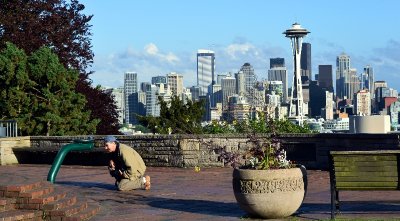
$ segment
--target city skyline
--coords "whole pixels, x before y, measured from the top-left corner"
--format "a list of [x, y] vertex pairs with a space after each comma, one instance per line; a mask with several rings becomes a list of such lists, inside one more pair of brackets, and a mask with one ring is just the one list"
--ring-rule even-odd
[[267, 79], [270, 58], [280, 57], [285, 58], [290, 81], [292, 80], [293, 68], [290, 43], [282, 33], [296, 21], [311, 32], [303, 41], [312, 44], [312, 79], [318, 72], [318, 65], [331, 65], [336, 70], [336, 57], [344, 52], [351, 57], [352, 67], [357, 69], [358, 76], [363, 72], [363, 68], [369, 65], [374, 69], [375, 81], [383, 80], [389, 82], [389, 87], [400, 88], [400, 53], [399, 30], [395, 28], [400, 17], [395, 10], [400, 5], [397, 1], [367, 2], [362, 3], [342, 1], [327, 2], [311, 1], [304, 2], [278, 1], [273, 2], [255, 1], [245, 4], [238, 1], [222, 1], [214, 2], [208, 1], [184, 3], [173, 1], [164, 2], [160, 1], [138, 2], [121, 1], [117, 4], [109, 2], [97, 2], [86, 0], [81, 2], [86, 6], [85, 13], [94, 15], [91, 22], [93, 35], [92, 43], [95, 56], [93, 66], [88, 69], [96, 72], [90, 76], [95, 85], [117, 87], [123, 85], [124, 72], [138, 72], [138, 82], [150, 81], [152, 76], [165, 75], [172, 71], [184, 75], [184, 86], [189, 87], [196, 84], [196, 54], [198, 49], [206, 49], [215, 51], [216, 75], [229, 72], [236, 73], [244, 63], [251, 63], [259, 79]]

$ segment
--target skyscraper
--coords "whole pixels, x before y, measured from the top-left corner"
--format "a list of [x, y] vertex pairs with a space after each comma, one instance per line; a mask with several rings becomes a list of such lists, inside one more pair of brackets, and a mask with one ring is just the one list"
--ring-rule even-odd
[[240, 71], [237, 73], [235, 73], [236, 85], [236, 93], [241, 96], [244, 96], [246, 92], [246, 88], [245, 87], [246, 85], [245, 80], [245, 76], [243, 72], [244, 71]]
[[152, 84], [158, 84], [160, 83], [167, 84], [167, 77], [165, 76], [154, 76], [156, 77], [152, 77], [151, 85]]
[[355, 95], [354, 108], [355, 106], [355, 113], [356, 115], [367, 116], [371, 115], [371, 103], [370, 92], [367, 90], [359, 90]]
[[369, 65], [367, 65], [364, 69], [364, 74], [366, 77], [365, 82], [362, 83], [364, 83], [366, 88], [370, 91], [371, 97], [371, 99], [374, 98], [374, 94], [375, 90], [374, 85], [374, 73], [373, 68]]
[[125, 113], [125, 111], [124, 91], [123, 87], [120, 87], [116, 88], [109, 88], [104, 90], [108, 93], [111, 93], [112, 96], [114, 96], [115, 106], [116, 104], [116, 110], [118, 114], [118, 123], [122, 125], [125, 119], [124, 117]]
[[167, 75], [167, 83], [169, 88], [170, 88], [172, 95], [178, 96], [182, 96], [181, 95], [183, 91], [183, 76], [174, 72], [171, 72], [171, 73]]
[[232, 77], [228, 76], [228, 77], [221, 79], [222, 100], [223, 104], [223, 110], [227, 110], [228, 108], [228, 101], [229, 97], [236, 93], [236, 79]]
[[311, 57], [311, 44], [309, 43], [302, 43], [301, 57], [300, 62], [301, 73], [302, 79], [302, 81], [303, 85], [306, 81], [310, 81], [312, 80], [312, 76]]
[[135, 72], [126, 72], [124, 76], [124, 90], [125, 110], [125, 123], [134, 123], [133, 117], [133, 113], [135, 104], [134, 93], [138, 92], [137, 91], [137, 73]]
[[278, 67], [285, 67], [285, 62], [284, 58], [270, 58], [270, 69]]
[[318, 80], [318, 85], [322, 88], [326, 88], [327, 91], [332, 92], [333, 92], [333, 81], [332, 76], [333, 78], [332, 71], [332, 65], [319, 65]]
[[282, 83], [282, 96], [283, 102], [285, 102], [286, 103], [288, 99], [288, 80], [286, 67], [274, 67], [269, 70], [268, 71], [268, 81], [281, 81]]
[[344, 53], [343, 53], [337, 57], [336, 62], [336, 94], [338, 98], [343, 99], [345, 95], [345, 84], [347, 79], [349, 79], [350, 71], [350, 57]]
[[207, 94], [209, 86], [213, 84], [214, 79], [215, 67], [215, 54], [213, 51], [209, 50], [200, 49], [197, 53], [197, 84], [200, 88], [200, 96], [203, 96]]
[[357, 93], [360, 89], [361, 82], [359, 77], [357, 74], [357, 70], [352, 68], [351, 68], [346, 75], [344, 96], [348, 99], [353, 100], [354, 98], [355, 93]]
[[256, 81], [256, 77], [255, 75], [253, 66], [249, 63], [245, 63], [240, 69], [241, 72], [243, 72], [245, 80], [245, 97], [246, 97], [249, 104], [251, 105], [252, 103], [253, 94], [254, 90], [254, 86]]

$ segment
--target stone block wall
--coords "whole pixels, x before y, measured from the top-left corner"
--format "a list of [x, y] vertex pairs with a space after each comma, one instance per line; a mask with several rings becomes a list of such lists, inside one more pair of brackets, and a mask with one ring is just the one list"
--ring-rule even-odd
[[[222, 135], [150, 135], [128, 136], [116, 136], [119, 141], [135, 148], [142, 156], [148, 166], [155, 166], [190, 167], [199, 166], [204, 167], [223, 166], [223, 162], [219, 159], [218, 148], [222, 148], [229, 152], [245, 152], [252, 144], [248, 142], [247, 135], [239, 134], [224, 134]], [[283, 134], [281, 137], [283, 145], [287, 149], [288, 159], [304, 165], [309, 169], [328, 169], [328, 155], [330, 150], [368, 150], [391, 149], [399, 149], [399, 134]], [[85, 136], [65, 137], [42, 137], [30, 137], [31, 144], [30, 149], [35, 150], [57, 151], [64, 145], [72, 142], [76, 139], [85, 139]], [[103, 136], [94, 136], [95, 142], [95, 148], [89, 153], [85, 153], [86, 159], [93, 160], [87, 164], [98, 165], [105, 165], [106, 154], [103, 149]]]

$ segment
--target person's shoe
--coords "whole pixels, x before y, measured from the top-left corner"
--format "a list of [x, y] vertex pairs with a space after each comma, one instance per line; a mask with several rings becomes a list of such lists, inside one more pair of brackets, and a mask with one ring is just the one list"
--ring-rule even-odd
[[145, 176], [145, 180], [146, 179], [144, 186], [145, 185], [144, 189], [146, 190], [150, 190], [151, 187], [150, 176]]

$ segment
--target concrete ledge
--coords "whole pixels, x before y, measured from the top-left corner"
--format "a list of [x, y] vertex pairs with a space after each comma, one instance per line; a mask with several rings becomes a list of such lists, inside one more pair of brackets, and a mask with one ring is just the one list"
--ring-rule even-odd
[[13, 149], [16, 148], [30, 148], [31, 144], [30, 143], [30, 137], [9, 137], [5, 138], [0, 138], [0, 165], [19, 164], [18, 160], [15, 155]]

